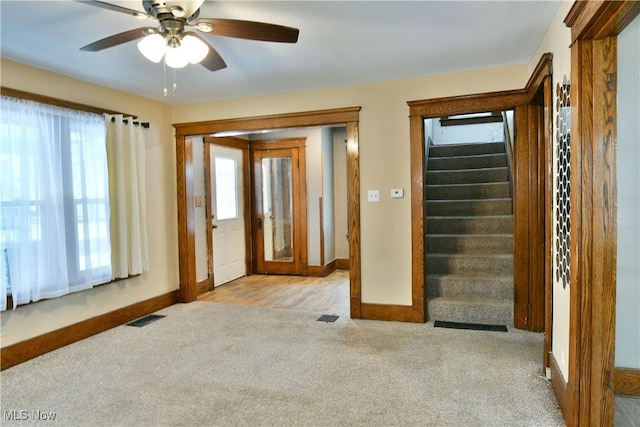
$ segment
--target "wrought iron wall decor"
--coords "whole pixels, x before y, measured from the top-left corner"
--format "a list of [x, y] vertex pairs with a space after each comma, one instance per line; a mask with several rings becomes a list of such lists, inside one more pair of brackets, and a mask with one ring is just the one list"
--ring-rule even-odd
[[557, 140], [556, 147], [556, 183], [555, 206], [555, 269], [556, 281], [561, 282], [564, 289], [568, 286], [570, 278], [570, 215], [571, 205], [570, 201], [571, 191], [570, 179], [571, 175], [570, 161], [571, 157], [571, 149], [570, 145], [571, 135], [570, 85], [565, 77], [562, 84], [558, 83], [556, 89], [556, 104], [557, 108], [556, 121], [556, 136]]

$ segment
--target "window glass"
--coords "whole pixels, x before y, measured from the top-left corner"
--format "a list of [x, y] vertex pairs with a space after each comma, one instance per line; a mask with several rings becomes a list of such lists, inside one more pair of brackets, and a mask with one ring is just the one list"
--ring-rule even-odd
[[238, 217], [237, 181], [237, 167], [235, 159], [220, 157], [215, 157], [215, 164], [216, 202], [216, 220], [234, 219]]
[[109, 199], [104, 118], [100, 115], [10, 98], [3, 96], [0, 108], [0, 251], [0, 298], [2, 309], [6, 309], [6, 297], [11, 296], [15, 305], [63, 295], [111, 281], [111, 251], [109, 237]]

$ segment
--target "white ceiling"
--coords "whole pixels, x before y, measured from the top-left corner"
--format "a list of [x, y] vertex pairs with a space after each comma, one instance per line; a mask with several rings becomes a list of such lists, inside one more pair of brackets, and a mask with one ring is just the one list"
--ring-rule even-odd
[[[171, 104], [260, 95], [386, 80], [528, 62], [535, 51], [560, 3], [553, 1], [205, 1], [199, 17], [240, 19], [266, 22], [300, 28], [298, 44], [283, 44], [236, 39], [210, 35], [204, 36], [218, 51], [227, 63], [227, 69], [211, 72], [198, 64], [176, 70], [177, 91], [163, 98], [163, 66], [147, 61], [137, 50], [135, 41], [98, 52], [80, 52], [80, 47], [110, 35], [148, 25], [127, 15], [86, 5], [75, 1], [18, 1], [0, 0], [0, 51], [2, 57]], [[142, 11], [142, 1], [108, 1], [115, 4]], [[166, 69], [169, 88], [173, 79], [173, 69]]]

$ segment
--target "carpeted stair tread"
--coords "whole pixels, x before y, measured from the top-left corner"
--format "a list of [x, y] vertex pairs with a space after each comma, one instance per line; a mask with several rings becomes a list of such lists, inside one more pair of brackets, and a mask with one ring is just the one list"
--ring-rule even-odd
[[428, 302], [428, 309], [430, 320], [441, 320], [459, 322], [489, 324], [505, 324], [513, 322], [513, 302], [509, 299], [500, 299], [475, 296], [441, 296], [432, 298]]
[[454, 184], [477, 183], [502, 182], [508, 182], [508, 171], [507, 167], [497, 167], [495, 168], [463, 169], [443, 170], [427, 170], [426, 179], [426, 184], [441, 185]]
[[439, 157], [429, 158], [428, 163], [428, 170], [449, 170], [489, 168], [502, 167], [507, 166], [507, 161], [506, 156], [502, 153], [495, 154], [487, 154], [467, 156]]
[[505, 151], [505, 146], [503, 142], [492, 142], [488, 143], [478, 143], [456, 144], [445, 144], [431, 145], [429, 148], [429, 157], [448, 157], [460, 155], [461, 156], [465, 156], [481, 154], [504, 153]]
[[427, 254], [427, 272], [441, 274], [482, 274], [509, 275], [513, 275], [513, 254], [488, 255], [466, 254]]
[[507, 233], [505, 234], [426, 234], [426, 246], [428, 254], [443, 253], [456, 253], [461, 254], [466, 253], [489, 254], [513, 254], [513, 236]]
[[499, 276], [475, 274], [471, 275], [467, 274], [427, 274], [427, 293], [428, 297], [447, 296], [473, 296], [509, 300], [513, 300], [513, 280], [512, 275]]
[[492, 182], [490, 183], [473, 183], [469, 184], [465, 183], [460, 184], [436, 185], [429, 184], [425, 186], [427, 200], [449, 200], [495, 198], [506, 198], [511, 197], [511, 191], [509, 182]]
[[489, 216], [473, 217], [461, 216], [457, 217], [441, 216], [426, 216], [426, 230], [428, 234], [498, 234], [513, 233], [513, 215], [500, 215], [498, 216]]
[[508, 215], [512, 214], [512, 198], [488, 198], [486, 199], [441, 200], [426, 200], [426, 211], [427, 215], [440, 216], [459, 216], [482, 215]]

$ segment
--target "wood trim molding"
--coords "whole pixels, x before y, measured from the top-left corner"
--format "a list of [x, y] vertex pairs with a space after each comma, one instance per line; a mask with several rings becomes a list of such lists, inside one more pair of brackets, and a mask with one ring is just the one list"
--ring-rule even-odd
[[0, 354], [1, 364], [1, 371], [49, 352], [105, 331], [177, 303], [178, 299], [178, 291], [173, 291], [168, 293], [115, 310], [60, 329], [3, 348]]
[[243, 150], [249, 150], [249, 141], [240, 138], [232, 137], [214, 137], [204, 136], [204, 142], [230, 148], [235, 148]]
[[211, 135], [218, 132], [244, 130], [274, 129], [330, 125], [338, 124], [347, 126], [347, 179], [349, 251], [350, 291], [351, 318], [361, 318], [361, 288], [360, 187], [359, 152], [359, 135], [358, 128], [360, 107], [349, 107], [337, 109], [241, 118], [174, 124], [176, 135], [178, 230], [180, 264], [180, 299], [184, 302], [196, 301], [194, 220], [193, 203], [186, 202], [193, 199], [193, 166], [192, 149], [188, 136]]
[[524, 89], [476, 94], [411, 101], [407, 102], [410, 108], [410, 117], [417, 116], [421, 118], [433, 118], [451, 115], [510, 109], [518, 105], [523, 105], [527, 103], [527, 93]]
[[336, 264], [336, 269], [341, 270], [349, 270], [349, 263], [350, 265], [349, 259], [337, 259], [335, 260]]
[[334, 260], [323, 266], [308, 266], [308, 275], [311, 277], [326, 277], [331, 274], [337, 270], [337, 264], [336, 260]]
[[593, 0], [579, 0], [574, 3], [567, 16], [564, 21], [567, 26], [571, 28], [572, 38], [573, 42], [580, 39], [585, 40], [594, 40], [617, 35], [640, 13], [640, 3], [636, 0], [621, 0], [615, 1]]
[[544, 53], [542, 56], [531, 75], [524, 89], [528, 98], [526, 103], [531, 103], [538, 92], [543, 85], [546, 78], [552, 76], [553, 70], [553, 66], [552, 61], [553, 57], [552, 53]]
[[349, 122], [358, 122], [360, 107], [348, 107], [346, 108], [321, 110], [239, 118], [217, 120], [174, 124], [176, 131], [176, 135], [180, 136], [193, 135], [210, 135], [215, 133], [233, 130], [236, 131], [246, 131], [268, 129], [273, 129], [295, 127], [304, 127], [335, 124], [345, 124]]
[[178, 241], [179, 263], [179, 276], [180, 284], [179, 293], [181, 302], [191, 302], [197, 299], [196, 267], [195, 262], [195, 213], [193, 187], [193, 145], [191, 140], [182, 136], [176, 136], [177, 193], [178, 215]]
[[619, 395], [631, 396], [636, 397], [640, 397], [640, 369], [635, 369], [615, 368], [614, 373], [614, 394]]
[[411, 246], [412, 282], [412, 297], [413, 317], [424, 323], [427, 319], [426, 302], [425, 239], [426, 222], [425, 217], [425, 201], [426, 197], [425, 190], [426, 159], [424, 131], [424, 118], [413, 111], [414, 107], [410, 107], [411, 112], [410, 119], [410, 141], [411, 213]]
[[360, 218], [360, 177], [359, 154], [359, 122], [350, 120], [347, 124], [346, 160], [347, 168], [347, 204], [348, 208], [347, 217], [348, 225], [349, 247], [350, 309], [351, 318], [362, 318], [361, 301], [361, 241]]
[[560, 408], [562, 412], [565, 423], [568, 423], [567, 418], [567, 383], [565, 379], [553, 354], [549, 353], [549, 358], [551, 374], [551, 379], [552, 387]]
[[213, 288], [211, 284], [213, 282], [209, 278], [202, 281], [197, 282], [197, 295], [200, 295], [208, 292], [212, 290], [213, 290]]
[[379, 320], [405, 322], [422, 323], [424, 322], [421, 318], [417, 318], [413, 306], [389, 305], [362, 303], [361, 305], [362, 315], [361, 319], [374, 320]]
[[249, 143], [251, 150], [271, 150], [275, 149], [298, 148], [306, 148], [306, 137], [296, 137], [292, 138], [285, 138], [276, 140], [258, 141], [253, 141]]
[[614, 421], [614, 360], [616, 285], [616, 186], [615, 171], [617, 72], [617, 36], [640, 12], [640, 1], [615, 1], [576, 1], [564, 22], [571, 28], [573, 43], [571, 47], [572, 123], [571, 187], [582, 189], [571, 193], [571, 256], [569, 370], [567, 397], [567, 425], [612, 425]]

